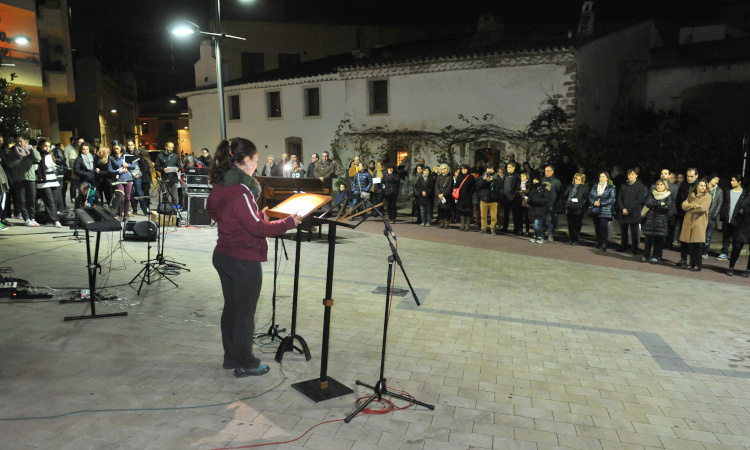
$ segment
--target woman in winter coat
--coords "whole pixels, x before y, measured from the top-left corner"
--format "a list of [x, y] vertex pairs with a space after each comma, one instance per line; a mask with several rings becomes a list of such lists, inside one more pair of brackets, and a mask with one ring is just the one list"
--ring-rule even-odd
[[[700, 271], [702, 266], [702, 251], [706, 238], [706, 230], [708, 223], [708, 212], [711, 202], [711, 197], [708, 191], [707, 183], [701, 179], [691, 191], [687, 199], [682, 203], [681, 207], [685, 212], [680, 237], [680, 241], [688, 244], [690, 259], [689, 263], [682, 267], [693, 271]], [[679, 264], [683, 262], [682, 259]]]
[[520, 180], [518, 188], [517, 195], [520, 199], [521, 203], [521, 212], [523, 216], [523, 220], [525, 231], [524, 236], [529, 236], [531, 221], [528, 214], [529, 211], [528, 198], [532, 184], [532, 180], [530, 178], [530, 174], [526, 172], [522, 172], [520, 175]]
[[437, 178], [435, 186], [435, 202], [437, 202], [438, 208], [438, 220], [440, 223], [440, 228], [449, 228], [449, 224], [451, 219], [451, 212], [454, 204], [452, 195], [453, 183], [453, 176], [451, 175], [450, 168], [447, 164], [443, 164], [439, 166], [440, 168], [440, 174]]
[[475, 191], [475, 180], [473, 176], [470, 172], [470, 167], [466, 164], [462, 164], [461, 169], [461, 174], [455, 183], [454, 188], [459, 188], [459, 197], [457, 201], [458, 209], [461, 221], [461, 231], [468, 231], [471, 223], [471, 219], [474, 209], [472, 198]]
[[422, 226], [431, 226], [435, 182], [429, 166], [424, 166], [422, 173], [415, 181], [414, 190], [419, 203], [421, 218], [421, 222]]
[[[734, 275], [734, 268], [744, 245], [750, 243], [750, 196], [747, 192], [743, 192], [743, 196], [737, 203], [735, 208], [740, 210], [737, 215], [733, 214], [736, 218], [737, 224], [734, 228], [732, 236], [733, 240], [732, 249], [729, 260], [729, 267], [727, 271], [728, 276]], [[748, 262], [746, 270], [741, 275], [746, 278], [750, 277], [750, 258], [748, 258]]]
[[37, 146], [41, 160], [38, 165], [37, 174], [37, 194], [42, 200], [45, 206], [45, 211], [49, 219], [57, 229], [63, 227], [58, 219], [58, 213], [55, 198], [55, 190], [60, 189], [60, 185], [56, 175], [56, 166], [54, 162], [54, 158], [51, 153], [51, 143], [45, 139], [41, 139]]
[[540, 244], [544, 243], [545, 220], [547, 216], [547, 210], [552, 201], [551, 184], [547, 182], [540, 183], [538, 177], [534, 179], [528, 197], [529, 212], [528, 210], [529, 219], [533, 222], [534, 236], [529, 242]]
[[119, 183], [115, 189], [122, 191], [124, 195], [119, 206], [119, 213], [124, 217], [129, 217], [134, 215], [130, 210], [131, 197], [133, 182], [133, 177], [130, 171], [130, 166], [126, 161], [123, 149], [119, 141], [115, 140], [112, 144], [112, 154], [110, 157], [109, 171], [116, 176], [116, 183]]
[[583, 216], [586, 210], [586, 205], [589, 191], [585, 187], [583, 183], [583, 175], [580, 173], [576, 173], [573, 178], [573, 184], [569, 186], [565, 195], [565, 204], [568, 223], [569, 238], [568, 245], [578, 245]]
[[36, 165], [40, 162], [41, 158], [38, 151], [32, 146], [28, 144], [28, 137], [24, 135], [18, 135], [15, 139], [15, 143], [5, 155], [5, 162], [8, 169], [8, 175], [13, 184], [12, 189], [15, 203], [26, 225], [30, 227], [37, 227], [40, 225], [34, 220], [36, 209]]
[[591, 188], [588, 199], [590, 207], [598, 209], [598, 212], [592, 212], [592, 216], [594, 223], [597, 242], [596, 248], [606, 252], [608, 241], [608, 224], [612, 221], [613, 213], [613, 208], [616, 198], [616, 194], [615, 187], [612, 185], [609, 173], [605, 171], [599, 173], [599, 182]]
[[645, 262], [650, 261], [651, 264], [656, 264], [661, 257], [664, 243], [669, 233], [669, 219], [674, 213], [674, 199], [671, 195], [668, 185], [668, 180], [660, 179], [655, 183], [655, 187], [647, 197], [641, 214], [645, 219], [643, 226], [643, 232], [645, 239], [644, 252], [640, 262]]
[[[362, 163], [358, 163], [358, 171], [352, 176], [351, 181], [352, 198], [350, 203], [351, 213], [357, 212], [353, 208], [359, 203], [363, 201], [363, 198], [369, 199], [370, 191], [372, 187], [372, 178]], [[365, 209], [364, 203], [356, 209]]]
[[80, 182], [80, 186], [76, 198], [76, 208], [81, 208], [88, 204], [88, 196], [90, 188], [96, 188], [94, 158], [90, 152], [90, 143], [84, 142], [79, 147], [79, 154], [74, 163], [73, 171]]
[[103, 147], [96, 152], [94, 159], [96, 186], [101, 197], [102, 202], [107, 205], [111, 204], [114, 188], [112, 183], [115, 179], [114, 175], [109, 171], [110, 157], [110, 149]]

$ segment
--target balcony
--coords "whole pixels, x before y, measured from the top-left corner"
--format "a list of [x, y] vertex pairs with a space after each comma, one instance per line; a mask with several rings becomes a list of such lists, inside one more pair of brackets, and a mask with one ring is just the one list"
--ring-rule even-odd
[[12, 64], [15, 66], [6, 66], [2, 67], [2, 76], [6, 78], [10, 78], [10, 74], [14, 73], [16, 76], [12, 83], [23, 87], [28, 90], [32, 90], [35, 88], [41, 89], [43, 85], [42, 72], [42, 67], [38, 53], [26, 52], [24, 51], [1, 48], [0, 53], [3, 64]]

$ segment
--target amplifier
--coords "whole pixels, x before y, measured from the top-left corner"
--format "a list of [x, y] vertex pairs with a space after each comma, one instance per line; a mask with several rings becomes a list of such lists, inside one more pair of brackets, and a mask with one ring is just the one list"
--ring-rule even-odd
[[187, 191], [187, 193], [188, 197], [195, 196], [199, 196], [206, 197], [210, 194], [211, 190], [211, 188], [201, 187], [192, 187], [188, 186]]
[[189, 175], [208, 175], [209, 171], [209, 167], [185, 167], [185, 173]]
[[209, 175], [202, 175], [194, 174], [196, 175], [190, 174], [186, 174], [186, 184], [191, 185], [193, 184], [198, 185], [209, 185], [208, 176]]
[[211, 219], [206, 209], [207, 197], [194, 196], [192, 197], [188, 197], [188, 224], [194, 226], [207, 226], [211, 225]]

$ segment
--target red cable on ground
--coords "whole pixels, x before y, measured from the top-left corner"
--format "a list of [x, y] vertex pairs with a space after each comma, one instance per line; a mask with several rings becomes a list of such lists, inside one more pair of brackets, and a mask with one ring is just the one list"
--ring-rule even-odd
[[[387, 387], [388, 389], [402, 394], [410, 398], [410, 403], [402, 407], [397, 407], [388, 399], [375, 400], [372, 402], [384, 405], [384, 407], [380, 409], [372, 409], [366, 408], [362, 410], [361, 414], [357, 416], [369, 414], [385, 414], [394, 411], [402, 410], [414, 405], [414, 397], [407, 392], [402, 390]], [[217, 448], [211, 450], [233, 450], [283, 444], [295, 442], [303, 437], [316, 427], [325, 424], [343, 421], [345, 419], [337, 419], [319, 423], [311, 427], [301, 435], [294, 439], [286, 441], [274, 442], [258, 444], [253, 444], [245, 446]], [[358, 407], [362, 402], [370, 398], [369, 396], [364, 396], [357, 399], [354, 405]]]

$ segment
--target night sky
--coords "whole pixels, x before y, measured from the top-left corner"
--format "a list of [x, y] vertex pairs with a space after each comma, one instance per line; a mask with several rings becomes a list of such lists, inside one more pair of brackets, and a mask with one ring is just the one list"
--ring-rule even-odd
[[[198, 46], [188, 40], [172, 39], [167, 30], [168, 24], [176, 19], [187, 19], [206, 29], [213, 16], [214, 0], [68, 0], [71, 11], [71, 37], [78, 57], [96, 55], [107, 71], [133, 71], [142, 75], [159, 72], [175, 85], [161, 88], [175, 92], [192, 88], [192, 65], [198, 58]], [[579, 0], [522, 0], [513, 2], [506, 0], [465, 0], [459, 1], [426, 0], [221, 0], [222, 19], [286, 21], [325, 20], [331, 23], [417, 27], [455, 33], [472, 31], [481, 13], [490, 12], [500, 17], [508, 30], [518, 27], [564, 27], [575, 30], [583, 1]], [[627, 23], [651, 18], [684, 26], [717, 22], [719, 18], [718, 4], [730, 1], [680, 0], [610, 0], [593, 3], [597, 22]], [[141, 100], [155, 97], [158, 91], [139, 87]]]

